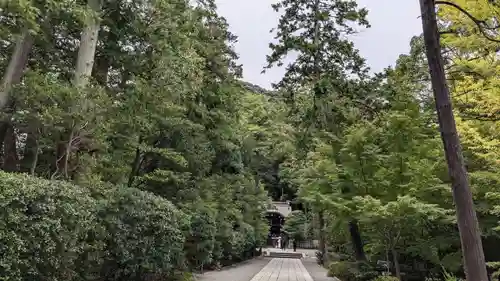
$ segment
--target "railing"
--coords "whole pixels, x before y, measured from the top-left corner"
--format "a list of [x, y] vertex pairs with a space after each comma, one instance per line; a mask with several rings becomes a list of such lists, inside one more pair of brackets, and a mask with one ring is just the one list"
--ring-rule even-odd
[[[297, 248], [302, 249], [318, 249], [318, 244], [317, 240], [307, 240], [303, 241], [299, 241], [297, 244]], [[274, 245], [276, 239], [270, 238], [268, 238], [267, 241], [267, 246], [270, 247], [274, 247], [275, 243]], [[292, 241], [289, 241], [287, 247], [288, 249], [292, 249], [293, 248], [293, 244]]]
[[317, 244], [316, 240], [307, 240], [303, 241], [299, 241], [297, 244], [297, 248], [304, 249], [316, 249], [318, 248], [318, 244]]

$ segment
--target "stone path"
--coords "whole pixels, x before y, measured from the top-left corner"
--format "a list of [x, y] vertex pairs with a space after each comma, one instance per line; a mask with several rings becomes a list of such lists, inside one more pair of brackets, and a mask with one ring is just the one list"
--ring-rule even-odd
[[244, 262], [238, 265], [225, 268], [219, 271], [210, 271], [205, 273], [202, 275], [195, 276], [197, 281], [249, 281], [264, 267], [268, 264], [270, 260], [266, 258], [258, 258], [248, 261]]
[[238, 266], [232, 267], [218, 271], [207, 272], [196, 279], [199, 281], [282, 281], [329, 281], [333, 279], [326, 277], [326, 271], [325, 269], [313, 264], [314, 260], [301, 262], [303, 261], [297, 259], [275, 258], [271, 259], [265, 258], [260, 258], [242, 264]]
[[274, 258], [257, 274], [249, 281], [314, 281], [302, 263], [299, 259], [278, 258]]

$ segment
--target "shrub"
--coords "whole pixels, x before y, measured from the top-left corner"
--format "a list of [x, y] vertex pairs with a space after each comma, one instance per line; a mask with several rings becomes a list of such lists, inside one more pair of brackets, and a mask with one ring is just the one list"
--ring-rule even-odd
[[382, 275], [377, 277], [371, 280], [375, 281], [399, 281], [399, 279], [397, 277], [388, 275]]
[[190, 227], [186, 216], [178, 210], [168, 201], [150, 193], [131, 188], [116, 188], [107, 194], [106, 199], [102, 200], [98, 211], [98, 220], [105, 230], [106, 258], [104, 262], [102, 275], [108, 280], [147, 280], [153, 276], [160, 278], [171, 275], [175, 270], [182, 269], [184, 262], [184, 244], [185, 240], [184, 233]]
[[189, 276], [184, 274], [184, 234], [189, 228], [187, 217], [166, 200], [146, 192], [130, 188], [119, 188], [102, 185], [90, 189], [59, 181], [50, 181], [24, 175], [0, 173], [0, 280], [18, 281], [33, 280], [64, 280], [69, 281], [102, 280], [110, 281], [117, 280], [184, 280]]
[[378, 274], [368, 263], [364, 262], [337, 261], [330, 263], [328, 273], [328, 277], [336, 277], [343, 281], [367, 281], [376, 278]]
[[252, 257], [255, 247], [256, 243], [255, 234], [253, 227], [246, 223], [242, 223], [237, 230], [233, 232], [231, 243], [231, 250], [230, 255], [232, 261], [240, 261], [245, 260]]
[[96, 202], [91, 196], [89, 191], [61, 181], [50, 181], [24, 175], [0, 173], [0, 279], [6, 278], [11, 281], [24, 280], [83, 280], [83, 273], [89, 269], [98, 265], [98, 259], [93, 260], [85, 258], [85, 263], [81, 263], [83, 255], [87, 252], [98, 252], [101, 246], [89, 236], [96, 227], [95, 212]]
[[355, 264], [351, 262], [341, 261], [337, 261], [339, 262], [331, 262], [328, 268], [328, 276], [331, 277], [336, 277], [340, 279], [342, 281], [354, 281], [355, 279]]
[[208, 264], [211, 262], [215, 244], [216, 226], [215, 218], [213, 213], [209, 208], [203, 207], [199, 207], [190, 215], [190, 229], [185, 246], [187, 261], [192, 268], [203, 269], [203, 266]]

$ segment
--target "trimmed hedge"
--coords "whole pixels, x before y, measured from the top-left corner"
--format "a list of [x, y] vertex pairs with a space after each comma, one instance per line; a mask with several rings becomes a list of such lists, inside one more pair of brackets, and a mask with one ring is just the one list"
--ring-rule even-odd
[[169, 201], [151, 193], [132, 188], [119, 187], [99, 182], [89, 187], [78, 186], [62, 181], [51, 181], [26, 175], [0, 172], [0, 280], [19, 281], [45, 280], [50, 281], [123, 281], [169, 281], [190, 280], [190, 270], [211, 266], [226, 265], [253, 257], [259, 235], [251, 225], [243, 222], [236, 225], [214, 210], [200, 204], [193, 210], [186, 210], [189, 216], [178, 209]]
[[182, 275], [184, 260], [184, 233], [189, 225], [187, 217], [166, 200], [146, 192], [130, 188], [114, 188], [99, 192], [60, 181], [50, 181], [29, 176], [0, 172], [0, 280], [18, 281], [31, 280], [160, 280], [173, 280], [173, 276]]

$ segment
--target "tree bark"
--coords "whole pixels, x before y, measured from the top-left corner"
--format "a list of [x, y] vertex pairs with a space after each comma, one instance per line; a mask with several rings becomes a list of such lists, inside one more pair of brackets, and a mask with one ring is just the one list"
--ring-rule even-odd
[[10, 122], [10, 116], [12, 109], [10, 94], [12, 87], [20, 82], [25, 68], [27, 64], [30, 52], [32, 48], [34, 39], [27, 28], [25, 28], [17, 41], [12, 55], [6, 70], [2, 79], [2, 84], [0, 88], [0, 110], [4, 110], [8, 113], [0, 123], [0, 144], [4, 144], [3, 151], [3, 169], [7, 171], [17, 171], [18, 162], [15, 131]]
[[318, 214], [319, 234], [319, 249], [323, 257], [323, 261], [325, 261], [326, 257], [326, 247], [325, 230], [325, 226], [324, 211], [319, 211]]
[[[73, 81], [73, 86], [78, 89], [84, 89], [87, 85], [93, 68], [100, 24], [97, 14], [101, 12], [102, 0], [88, 0], [87, 5], [90, 10], [96, 14], [92, 15], [86, 19], [84, 28], [81, 35], [81, 36]], [[70, 136], [69, 137], [63, 148], [58, 148], [56, 168], [56, 173], [52, 175], [54, 177], [61, 173], [66, 180], [69, 176], [69, 170], [68, 163], [70, 162], [72, 153], [72, 143], [73, 139], [79, 136], [79, 124], [75, 124], [73, 120], [73, 126], [64, 133]], [[82, 96], [81, 102], [84, 108], [89, 107], [89, 102], [85, 96]]]
[[15, 48], [8, 65], [2, 80], [2, 85], [0, 91], [0, 109], [4, 109], [8, 105], [10, 98], [10, 91], [14, 85], [20, 82], [25, 68], [28, 61], [29, 55], [33, 45], [33, 36], [29, 32], [28, 28], [25, 28], [16, 43]]
[[349, 222], [349, 230], [353, 247], [354, 254], [357, 261], [366, 261], [366, 256], [364, 250], [363, 244], [360, 233], [359, 228], [358, 221], [354, 219], [350, 221]]
[[458, 136], [451, 103], [449, 90], [446, 80], [441, 52], [435, 8], [435, 4], [434, 0], [420, 0], [424, 39], [438, 118], [441, 136], [444, 148], [449, 174], [452, 184], [452, 191], [455, 205], [464, 261], [464, 266], [467, 280], [474, 281], [487, 281], [488, 277], [486, 269], [485, 260], [479, 227], [471, 191], [469, 187], [467, 172], [464, 163], [460, 141]]
[[20, 166], [20, 171], [25, 173], [29, 173], [31, 175], [35, 175], [36, 168], [38, 159], [38, 150], [39, 146], [37, 136], [34, 132], [29, 132], [27, 135], [26, 142], [23, 155]]
[[131, 171], [129, 177], [127, 186], [132, 187], [135, 179], [139, 171], [142, 160], [142, 154], [139, 148], [137, 148], [136, 151], [135, 155], [134, 160], [131, 166]]
[[391, 252], [393, 260], [396, 276], [400, 281], [402, 281], [401, 272], [398, 256], [398, 254], [394, 247], [392, 247], [391, 250]]
[[[76, 65], [74, 79], [73, 83], [75, 87], [79, 88], [83, 88], [87, 85], [89, 76], [91, 76], [94, 63], [95, 53], [97, 44], [99, 28], [100, 28], [99, 20], [97, 19], [95, 15], [93, 15], [87, 19], [84, 29], [81, 36], [80, 43]], [[88, 0], [87, 4], [90, 9], [94, 12], [99, 13], [101, 9], [101, 0]]]
[[3, 170], [7, 172], [18, 172], [19, 158], [17, 152], [17, 138], [16, 134], [15, 129], [11, 123], [8, 122], [5, 137], [3, 143]]

